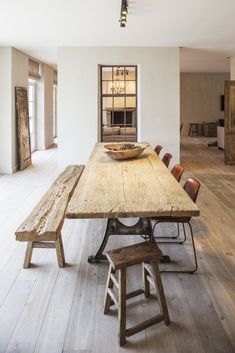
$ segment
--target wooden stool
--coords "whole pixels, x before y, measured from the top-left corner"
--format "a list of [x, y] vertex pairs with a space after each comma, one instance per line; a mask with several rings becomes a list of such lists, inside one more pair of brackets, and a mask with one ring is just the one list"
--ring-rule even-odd
[[[119, 330], [119, 344], [122, 345], [126, 342], [126, 337], [131, 336], [148, 327], [164, 320], [166, 325], [169, 325], [170, 321], [166, 302], [163, 288], [158, 266], [157, 258], [163, 254], [156, 244], [148, 241], [125, 247], [107, 252], [106, 255], [110, 263], [110, 264], [105, 293], [104, 308], [104, 315], [109, 311], [111, 305], [116, 304], [118, 308]], [[128, 329], [126, 329], [126, 299], [128, 299], [144, 293], [147, 299], [150, 295], [150, 282], [155, 288], [159, 302], [161, 314], [155, 316]], [[141, 263], [142, 263], [142, 267], [143, 283], [144, 289], [139, 289], [126, 294], [126, 267]], [[118, 298], [113, 289], [114, 284], [118, 290]], [[118, 276], [115, 275], [117, 270]]]
[[189, 131], [188, 135], [191, 136], [193, 136], [195, 134], [196, 136], [200, 136], [201, 124], [202, 123], [190, 123]]

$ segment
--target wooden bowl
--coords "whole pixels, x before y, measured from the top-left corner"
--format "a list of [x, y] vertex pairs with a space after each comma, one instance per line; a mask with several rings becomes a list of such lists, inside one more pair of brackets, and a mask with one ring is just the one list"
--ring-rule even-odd
[[104, 149], [105, 147], [108, 151], [105, 152], [109, 155], [108, 156], [115, 160], [122, 160], [134, 158], [138, 157], [145, 149], [148, 145], [147, 144], [137, 143], [130, 143], [136, 146], [136, 148], [124, 150], [120, 150], [120, 149], [125, 143], [116, 143], [112, 144], [108, 144], [104, 145]]

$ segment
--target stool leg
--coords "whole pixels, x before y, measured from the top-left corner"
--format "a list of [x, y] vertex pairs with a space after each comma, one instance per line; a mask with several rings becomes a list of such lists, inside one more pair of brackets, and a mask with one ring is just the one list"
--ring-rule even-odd
[[163, 316], [164, 320], [166, 325], [169, 325], [170, 322], [168, 310], [162, 283], [159, 270], [157, 261], [152, 261], [151, 263], [153, 271], [154, 279], [154, 280], [156, 284], [156, 290], [158, 291], [159, 295], [159, 300]]
[[192, 128], [191, 124], [190, 124], [188, 136], [192, 135], [191, 134], [191, 126]]
[[147, 272], [145, 268], [144, 263], [142, 263], [142, 278], [144, 290], [145, 298], [151, 297], [150, 296], [150, 288], [149, 281], [147, 279]]
[[110, 310], [110, 306], [112, 301], [112, 299], [109, 294], [108, 292], [108, 288], [113, 288], [113, 282], [110, 276], [111, 276], [111, 273], [115, 273], [110, 263], [109, 270], [107, 280], [105, 292], [104, 307], [104, 314], [105, 314]]
[[119, 342], [120, 346], [124, 345], [126, 341], [126, 267], [122, 269], [118, 270], [119, 274], [119, 305], [118, 310], [119, 328]]

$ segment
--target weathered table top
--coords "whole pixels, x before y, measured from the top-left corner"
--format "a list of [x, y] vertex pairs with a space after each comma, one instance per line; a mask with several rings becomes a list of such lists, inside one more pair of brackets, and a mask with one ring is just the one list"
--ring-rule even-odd
[[160, 159], [151, 147], [147, 147], [143, 154], [137, 159], [118, 161], [112, 160], [106, 153], [102, 143], [95, 144], [95, 146], [88, 162], [69, 203], [66, 213], [66, 218], [100, 218], [145, 217], [168, 216], [199, 216], [199, 210]]

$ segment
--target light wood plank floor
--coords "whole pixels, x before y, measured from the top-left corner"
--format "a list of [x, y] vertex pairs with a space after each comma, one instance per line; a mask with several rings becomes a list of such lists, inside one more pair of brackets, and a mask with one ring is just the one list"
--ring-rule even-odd
[[[14, 231], [55, 178], [59, 171], [56, 162], [56, 149], [35, 153], [33, 166], [24, 171], [11, 176], [0, 176], [0, 342], [0, 353], [114, 353], [118, 352], [149, 353], [235, 353], [235, 347], [235, 210], [235, 166], [225, 166], [223, 162], [223, 152], [215, 148], [207, 148], [206, 139], [184, 137], [182, 144], [182, 162], [187, 168], [182, 182], [190, 175], [199, 179], [202, 185], [197, 202], [202, 215], [192, 221], [199, 263], [198, 273], [191, 275], [182, 275], [163, 274], [162, 276], [172, 324], [166, 328], [162, 322], [130, 338], [122, 349], [118, 346], [117, 333], [117, 312], [113, 309], [109, 315], [103, 315], [102, 310], [105, 283], [108, 269], [106, 264], [93, 265], [87, 264], [87, 256], [95, 252], [105, 228], [105, 220], [66, 220], [63, 229], [63, 236], [67, 266], [63, 269], [58, 269], [54, 250], [35, 249], [33, 256], [34, 266], [26, 271], [21, 268], [26, 244], [14, 242]], [[152, 316], [154, 311], [158, 309], [154, 295], [148, 302], [141, 296], [128, 302], [128, 326]], [[164, 245], [163, 250], [171, 255], [174, 262], [170, 266], [178, 267], [190, 265], [193, 257], [189, 240], [186, 245]], [[128, 289], [136, 289], [141, 283], [140, 268], [134, 267], [128, 270]], [[113, 236], [109, 244], [109, 248], [130, 244], [140, 240], [133, 236], [123, 237]], [[174, 234], [175, 226], [163, 225], [155, 233]]]

